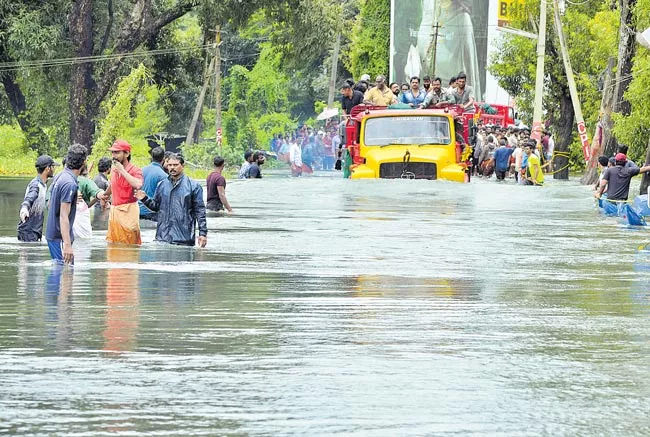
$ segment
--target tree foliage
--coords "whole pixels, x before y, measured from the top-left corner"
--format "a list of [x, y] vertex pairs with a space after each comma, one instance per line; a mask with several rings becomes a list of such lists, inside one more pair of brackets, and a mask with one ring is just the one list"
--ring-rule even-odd
[[164, 108], [164, 96], [158, 86], [152, 83], [144, 65], [141, 64], [127, 75], [121, 79], [114, 93], [106, 100], [102, 106], [103, 115], [100, 122], [93, 155], [93, 159], [105, 155], [107, 150], [116, 138], [127, 139], [138, 153], [134, 151], [134, 155], [145, 156], [146, 136], [161, 131], [167, 122], [167, 118]]
[[[650, 107], [648, 103], [650, 99], [650, 51], [639, 46], [634, 59], [633, 78], [625, 97], [631, 104], [631, 112], [628, 116], [615, 115], [615, 122], [614, 133], [619, 141], [629, 145], [631, 157], [639, 161], [646, 153], [650, 138], [650, 126], [648, 122], [650, 118]], [[650, 0], [638, 0], [635, 10], [637, 25], [640, 30], [650, 28]]]
[[390, 0], [362, 0], [359, 14], [353, 28], [350, 56], [346, 59], [347, 67], [356, 79], [366, 72], [372, 76], [380, 74], [387, 76], [389, 68], [390, 34]]
[[[602, 77], [610, 56], [615, 56], [617, 49], [618, 13], [609, 8], [609, 2], [602, 1], [600, 5], [588, 4], [569, 4], [562, 19], [567, 44], [585, 120], [589, 132], [594, 132], [598, 119], [602, 93]], [[489, 70], [498, 80], [500, 86], [516, 99], [518, 109], [525, 122], [530, 125], [532, 118], [535, 87], [536, 61], [536, 40], [508, 34], [502, 38], [492, 59]], [[544, 112], [549, 124], [556, 127], [563, 124], [562, 103], [566, 106], [569, 93], [566, 76], [560, 53], [559, 43], [553, 24], [553, 10], [549, 7], [546, 48], [544, 91]], [[539, 17], [539, 2], [534, 0], [526, 0], [523, 4], [524, 13], [520, 14], [514, 26], [536, 33], [535, 23], [530, 17]], [[580, 144], [575, 128], [567, 130], [571, 138], [559, 138], [559, 142], [565, 141], [571, 154], [574, 167], [584, 166]]]
[[242, 152], [249, 149], [258, 149], [268, 144], [273, 134], [286, 132], [296, 126], [296, 122], [290, 117], [291, 111], [294, 104], [289, 97], [290, 88], [289, 83], [291, 79], [279, 68], [282, 58], [279, 53], [274, 52], [270, 44], [265, 43], [259, 60], [253, 69], [249, 70], [242, 66], [237, 66], [232, 69], [230, 76], [226, 79], [230, 93], [229, 104], [224, 116], [224, 133], [226, 144]]

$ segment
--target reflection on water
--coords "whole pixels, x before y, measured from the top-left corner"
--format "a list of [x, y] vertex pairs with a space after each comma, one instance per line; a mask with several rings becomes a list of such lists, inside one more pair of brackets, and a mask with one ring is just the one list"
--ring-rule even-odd
[[[139, 323], [139, 277], [138, 270], [126, 268], [112, 268], [106, 271], [106, 319], [103, 334], [105, 341], [103, 350], [112, 351], [130, 351], [135, 349], [135, 344]], [[139, 248], [135, 247], [109, 244], [106, 252], [108, 263], [134, 264], [138, 262], [139, 256]]]
[[210, 216], [207, 250], [153, 243], [155, 229], [143, 229], [143, 247], [107, 245], [102, 215], [93, 217], [94, 238], [75, 242], [75, 269], [52, 267], [45, 244], [25, 245], [15, 241], [15, 214], [27, 181], [0, 181], [0, 276], [5, 284], [0, 293], [0, 433], [31, 435], [177, 435], [518, 435], [641, 435], [649, 433], [650, 401], [647, 370], [650, 366], [650, 267], [650, 253], [636, 248], [649, 238], [646, 230], [632, 230], [597, 214], [586, 188], [573, 184], [551, 184], [539, 190], [480, 182], [468, 185], [423, 181], [347, 181], [325, 177], [297, 179], [280, 177], [228, 184], [228, 193], [238, 213], [233, 216]]

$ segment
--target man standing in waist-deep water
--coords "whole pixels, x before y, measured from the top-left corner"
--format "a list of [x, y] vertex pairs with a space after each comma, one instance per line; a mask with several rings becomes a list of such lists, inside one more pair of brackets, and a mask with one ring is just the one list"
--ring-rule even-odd
[[37, 160], [35, 165], [38, 175], [28, 185], [23, 202], [19, 211], [20, 221], [17, 228], [17, 237], [19, 241], [28, 242], [36, 242], [41, 241], [42, 235], [46, 202], [47, 180], [54, 175], [54, 167], [60, 165], [47, 155], [41, 155]]
[[49, 203], [49, 210], [47, 222], [46, 237], [51, 256], [54, 262], [58, 264], [74, 264], [74, 254], [72, 246], [74, 239], [73, 228], [76, 212], [76, 207], [78, 195], [78, 184], [77, 179], [86, 162], [87, 150], [83, 145], [75, 144], [69, 148], [66, 158], [66, 167], [64, 171], [57, 175], [53, 182]]
[[108, 242], [128, 244], [141, 244], [141, 240], [139, 219], [140, 209], [133, 191], [141, 189], [143, 182], [142, 170], [131, 163], [131, 146], [127, 141], [117, 139], [109, 150], [112, 154], [113, 168], [110, 186], [106, 192], [106, 196], [112, 195], [112, 201], [109, 218], [108, 229], [106, 238]]

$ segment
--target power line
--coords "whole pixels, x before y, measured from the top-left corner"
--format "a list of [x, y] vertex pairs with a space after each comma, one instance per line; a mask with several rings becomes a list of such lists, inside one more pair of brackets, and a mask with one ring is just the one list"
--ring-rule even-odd
[[79, 64], [100, 62], [123, 59], [136, 58], [146, 56], [159, 56], [169, 54], [187, 52], [209, 48], [212, 44], [207, 44], [199, 46], [161, 49], [117, 54], [88, 56], [89, 57], [79, 57], [21, 61], [0, 63], [0, 72], [8, 71], [12, 71], [24, 69], [45, 68], [57, 66], [63, 66]]

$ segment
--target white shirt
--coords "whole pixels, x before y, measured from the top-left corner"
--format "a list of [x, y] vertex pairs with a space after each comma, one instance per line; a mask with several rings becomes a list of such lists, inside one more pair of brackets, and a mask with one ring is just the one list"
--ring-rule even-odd
[[341, 144], [341, 140], [338, 134], [332, 138], [332, 150], [334, 154], [334, 156], [337, 156], [339, 145]]
[[247, 178], [247, 174], [251, 164], [249, 162], [245, 161], [240, 168], [239, 175], [239, 179], [245, 179]]
[[515, 158], [515, 168], [516, 172], [521, 170], [522, 162], [522, 155], [523, 151], [520, 147], [516, 147], [513, 153], [513, 155]]
[[289, 156], [290, 154], [290, 164], [292, 164], [296, 166], [297, 167], [302, 167], [302, 152], [300, 146], [296, 143], [292, 143], [290, 147]]

